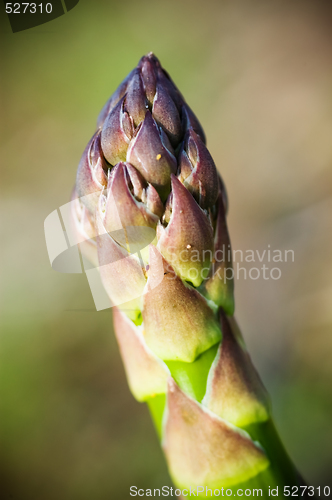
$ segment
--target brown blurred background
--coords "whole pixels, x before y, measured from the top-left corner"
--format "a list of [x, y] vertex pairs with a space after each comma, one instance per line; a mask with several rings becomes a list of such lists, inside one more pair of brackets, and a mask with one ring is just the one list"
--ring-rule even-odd
[[237, 280], [236, 285], [236, 314], [255, 363], [271, 394], [277, 426], [290, 454], [310, 485], [332, 486], [332, 235], [332, 20], [329, 2], [315, 1], [196, 0], [160, 2], [148, 1], [107, 2], [82, 0], [72, 11], [48, 24], [12, 35], [7, 18], [1, 24], [3, 130], [1, 148], [2, 290], [1, 385], [1, 499], [44, 500], [129, 499], [129, 486], [159, 487], [170, 482], [148, 411], [130, 395], [113, 335], [110, 310], [96, 313], [85, 275], [58, 274], [51, 269], [44, 240], [43, 223], [48, 214], [68, 201], [80, 156], [94, 129], [96, 117], [107, 98], [145, 52], [154, 51], [198, 116], [206, 132], [209, 148], [226, 183], [230, 201], [229, 228], [234, 249], [294, 249], [296, 261], [283, 264], [281, 280]]

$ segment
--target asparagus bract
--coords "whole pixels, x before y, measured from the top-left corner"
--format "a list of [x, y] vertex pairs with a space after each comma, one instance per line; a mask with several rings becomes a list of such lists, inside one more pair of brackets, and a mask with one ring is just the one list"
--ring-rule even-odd
[[131, 391], [137, 400], [147, 402], [158, 431], [171, 476], [179, 488], [196, 488], [203, 485], [213, 489], [229, 488], [235, 491], [239, 488], [289, 486], [301, 484], [301, 480], [279, 441], [272, 424], [269, 400], [265, 388], [252, 364], [234, 318], [233, 278], [229, 236], [226, 223], [227, 197], [223, 181], [207, 148], [204, 132], [197, 118], [155, 56], [151, 53], [142, 58], [137, 66], [120, 85], [100, 113], [96, 132], [85, 150], [78, 169], [74, 199], [78, 198], [72, 215], [77, 232], [88, 235], [89, 243], [82, 249], [93, 263], [98, 262], [101, 278], [113, 305], [115, 331]]

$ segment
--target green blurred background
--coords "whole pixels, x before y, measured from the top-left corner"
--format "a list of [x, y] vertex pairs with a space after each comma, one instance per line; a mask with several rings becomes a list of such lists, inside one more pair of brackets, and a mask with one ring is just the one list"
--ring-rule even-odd
[[130, 396], [112, 330], [111, 310], [96, 312], [85, 275], [58, 274], [51, 269], [45, 245], [43, 223], [48, 214], [69, 200], [79, 158], [94, 130], [96, 116], [108, 97], [145, 52], [154, 51], [198, 116], [206, 132], [210, 150], [225, 181], [230, 199], [229, 228], [234, 249], [294, 249], [296, 262], [283, 264], [281, 280], [237, 280], [236, 285], [236, 314], [253, 358], [271, 395], [278, 429], [290, 454], [310, 485], [332, 485], [332, 261], [332, 45], [331, 10], [328, 2], [317, 1], [194, 0], [105, 2], [81, 0], [72, 11], [48, 24], [12, 35], [7, 18], [1, 21], [2, 122], [1, 153], [2, 284], [1, 391], [1, 498], [29, 500], [84, 500], [129, 499], [129, 486], [160, 487], [170, 481], [148, 411]]

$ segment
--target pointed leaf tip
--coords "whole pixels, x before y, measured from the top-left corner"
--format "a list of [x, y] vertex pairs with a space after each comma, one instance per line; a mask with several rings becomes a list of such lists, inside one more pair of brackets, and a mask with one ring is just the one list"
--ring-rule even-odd
[[183, 186], [176, 176], [172, 175], [172, 194], [173, 198], [170, 222], [164, 230], [162, 230], [158, 244], [158, 247], [164, 257], [174, 268], [176, 272], [182, 279], [192, 282], [197, 288], [209, 272], [213, 251], [213, 229], [207, 216], [194, 199], [190, 192]]
[[175, 157], [167, 147], [163, 140], [163, 136], [150, 112], [147, 111], [145, 117], [136, 134], [129, 146], [127, 154], [127, 161], [133, 165], [139, 171], [146, 181], [154, 186], [163, 200], [166, 198], [170, 190], [170, 177], [171, 173], [176, 171], [177, 166]]
[[178, 110], [174, 102], [164, 86], [157, 82], [156, 91], [153, 103], [152, 114], [157, 123], [161, 126], [168, 136], [173, 147], [176, 147], [180, 142], [182, 135], [182, 129], [180, 117]]
[[[109, 182], [103, 222], [107, 232], [112, 233], [112, 237], [125, 248], [129, 248], [133, 245], [137, 248], [143, 249], [152, 241], [149, 234], [144, 228], [148, 227], [155, 229], [159, 219], [158, 215], [152, 213], [144, 203], [138, 199], [139, 195], [143, 196], [143, 191], [146, 184], [144, 180], [136, 169], [129, 164], [121, 162], [114, 167]], [[123, 232], [118, 231], [119, 227], [119, 219]], [[148, 242], [145, 238], [148, 237]]]
[[134, 73], [128, 85], [126, 94], [125, 99], [125, 108], [129, 115], [132, 117], [135, 128], [143, 121], [145, 116], [147, 107], [146, 104], [146, 96], [144, 91], [143, 84], [138, 68]]
[[[218, 196], [218, 176], [215, 164], [209, 152], [201, 138], [193, 129], [189, 129], [186, 135], [184, 143], [184, 147], [180, 156], [180, 173], [184, 184], [193, 195], [202, 208], [206, 209], [214, 205]], [[188, 160], [190, 163], [191, 171], [188, 171]]]
[[112, 165], [114, 165], [120, 161], [126, 161], [126, 154], [130, 140], [133, 135], [133, 125], [132, 120], [124, 108], [124, 103], [125, 97], [123, 97], [107, 116], [103, 125], [101, 136], [101, 143], [104, 155], [108, 162]]

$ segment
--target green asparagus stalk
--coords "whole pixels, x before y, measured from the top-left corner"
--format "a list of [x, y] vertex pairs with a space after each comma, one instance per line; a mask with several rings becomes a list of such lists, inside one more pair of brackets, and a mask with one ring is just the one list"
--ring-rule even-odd
[[99, 268], [103, 283], [113, 305], [114, 328], [131, 391], [137, 400], [148, 404], [165, 454], [170, 474], [176, 486], [183, 490], [192, 488], [200, 496], [211, 495], [202, 486], [217, 491], [225, 487], [235, 492], [239, 489], [262, 488], [267, 496], [269, 488], [280, 488], [279, 497], [284, 487], [304, 484], [281, 444], [273, 424], [269, 397], [251, 361], [234, 316], [233, 278], [229, 236], [226, 223], [227, 201], [225, 187], [207, 147], [204, 132], [198, 120], [156, 57], [151, 53], [142, 58], [137, 66], [120, 85], [100, 113], [96, 132], [85, 150], [78, 168], [74, 198], [77, 198], [73, 218], [77, 231], [86, 235], [85, 255]]

